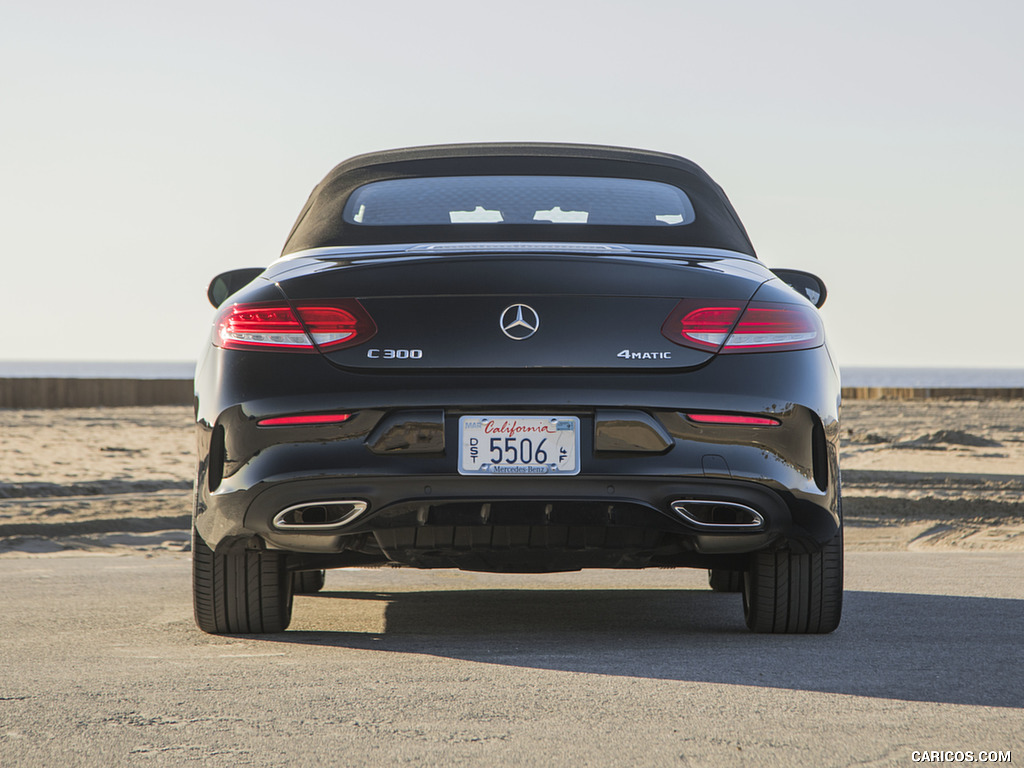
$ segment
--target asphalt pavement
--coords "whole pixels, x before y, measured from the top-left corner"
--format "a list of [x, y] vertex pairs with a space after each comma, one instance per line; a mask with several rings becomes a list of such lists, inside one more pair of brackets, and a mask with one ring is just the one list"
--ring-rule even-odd
[[711, 593], [702, 572], [686, 570], [611, 571], [515, 576], [401, 569], [330, 571], [324, 593], [297, 598], [290, 631], [265, 637], [216, 637], [203, 634], [192, 623], [188, 554], [77, 555], [0, 559], [4, 606], [0, 616], [0, 766], [391, 766], [911, 766], [926, 751], [1010, 752], [1015, 763], [1024, 761], [1024, 552], [848, 552], [844, 619], [839, 631], [827, 636], [758, 636], [744, 629], [739, 595]]

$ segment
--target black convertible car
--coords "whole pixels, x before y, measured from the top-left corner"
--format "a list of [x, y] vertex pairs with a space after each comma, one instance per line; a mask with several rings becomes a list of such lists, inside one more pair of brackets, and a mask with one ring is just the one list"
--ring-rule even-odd
[[824, 284], [806, 271], [770, 270], [759, 259], [723, 191], [694, 163], [673, 155], [622, 148], [552, 144], [477, 144], [404, 149], [358, 156], [337, 166], [313, 191], [277, 260], [265, 269], [234, 270], [214, 278], [208, 293], [218, 311], [195, 381], [198, 453], [193, 546], [195, 616], [200, 629], [214, 633], [279, 632], [289, 624], [293, 594], [321, 589], [325, 569], [388, 563], [416, 567], [529, 573], [598, 568], [691, 567], [708, 569], [712, 589], [741, 593], [746, 624], [756, 632], [821, 633], [833, 631], [841, 619], [843, 551], [838, 452], [839, 382], [816, 308], [825, 300]]

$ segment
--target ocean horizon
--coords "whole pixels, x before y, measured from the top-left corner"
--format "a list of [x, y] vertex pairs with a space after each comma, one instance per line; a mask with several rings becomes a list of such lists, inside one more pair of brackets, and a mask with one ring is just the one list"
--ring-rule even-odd
[[[841, 369], [842, 385], [848, 387], [968, 388], [1024, 388], [1024, 368], [915, 367], [848, 366]], [[185, 361], [0, 361], [0, 378], [102, 378], [125, 379], [192, 379], [194, 372], [195, 362]]]

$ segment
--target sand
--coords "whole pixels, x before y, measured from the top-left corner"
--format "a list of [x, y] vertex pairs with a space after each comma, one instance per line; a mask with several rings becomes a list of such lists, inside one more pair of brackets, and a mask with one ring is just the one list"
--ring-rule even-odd
[[[32, 410], [0, 410], [0, 557], [34, 557], [67, 554], [116, 554], [128, 551], [187, 550], [195, 442], [190, 406]], [[904, 401], [850, 400], [843, 405], [842, 456], [847, 548], [856, 550], [977, 549], [1024, 550], [1024, 400], [926, 400]]]

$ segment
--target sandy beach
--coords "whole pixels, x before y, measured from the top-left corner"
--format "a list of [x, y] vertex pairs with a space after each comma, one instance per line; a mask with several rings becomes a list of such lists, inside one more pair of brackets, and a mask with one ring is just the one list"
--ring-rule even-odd
[[[187, 549], [194, 454], [192, 414], [189, 406], [31, 410], [0, 410], [0, 557], [32, 557], [74, 554]], [[1024, 550], [1024, 400], [938, 400], [909, 401], [847, 400], [842, 411], [842, 457], [847, 548], [854, 550], [977, 549]]]

